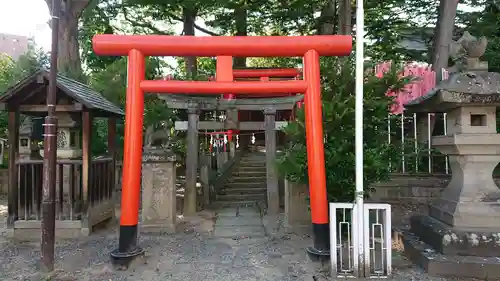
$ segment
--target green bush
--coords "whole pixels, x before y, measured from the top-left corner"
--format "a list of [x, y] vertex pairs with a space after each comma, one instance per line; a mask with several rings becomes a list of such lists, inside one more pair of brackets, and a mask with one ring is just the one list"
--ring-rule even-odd
[[[323, 126], [325, 137], [325, 158], [326, 180], [329, 202], [348, 202], [354, 200], [355, 190], [355, 86], [354, 63], [348, 59], [343, 61], [332, 58], [325, 58], [322, 62], [322, 90], [323, 112]], [[397, 69], [393, 69], [382, 77], [378, 78], [370, 74], [365, 77], [364, 94], [364, 184], [365, 196], [369, 194], [369, 187], [374, 183], [388, 179], [389, 173], [389, 165], [399, 162], [399, 148], [388, 144], [388, 117], [388, 109], [392, 102], [391, 98], [386, 96], [388, 89], [399, 89], [409, 82], [410, 78], [399, 78]], [[304, 118], [304, 109], [297, 111], [296, 121], [289, 123], [285, 130], [290, 143], [282, 157], [278, 161], [278, 169], [280, 173], [292, 182], [304, 183], [308, 182]]]

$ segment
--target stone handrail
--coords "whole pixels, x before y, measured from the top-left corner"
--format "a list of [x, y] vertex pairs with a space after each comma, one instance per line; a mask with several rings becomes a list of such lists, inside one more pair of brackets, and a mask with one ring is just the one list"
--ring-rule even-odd
[[211, 186], [218, 187], [225, 183], [228, 179], [231, 174], [232, 170], [232, 168], [235, 164], [240, 162], [239, 161], [241, 156], [241, 152], [240, 151], [236, 151], [233, 158], [229, 159], [221, 168], [220, 170], [215, 173], [211, 174], [211, 179], [209, 176], [209, 183]]
[[219, 190], [220, 186], [224, 184], [228, 179], [231, 174], [233, 165], [240, 161], [241, 151], [235, 151], [234, 156], [229, 158], [230, 153], [222, 152], [226, 155], [216, 154], [215, 156], [218, 161], [226, 161], [222, 163], [218, 163], [217, 168], [213, 169], [212, 164], [212, 156], [208, 156], [201, 162], [200, 173], [200, 179], [202, 183], [203, 189], [203, 198], [204, 205], [210, 204], [212, 200], [216, 199], [216, 195]]

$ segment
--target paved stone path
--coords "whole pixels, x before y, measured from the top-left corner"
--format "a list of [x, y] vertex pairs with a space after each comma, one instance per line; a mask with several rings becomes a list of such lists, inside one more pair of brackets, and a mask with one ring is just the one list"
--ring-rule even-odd
[[250, 207], [233, 207], [231, 208], [226, 208], [222, 209], [217, 212], [217, 219], [214, 228], [214, 238], [227, 239], [227, 238], [236, 240], [245, 239], [259, 239], [265, 238], [265, 232], [260, 213], [256, 208]]

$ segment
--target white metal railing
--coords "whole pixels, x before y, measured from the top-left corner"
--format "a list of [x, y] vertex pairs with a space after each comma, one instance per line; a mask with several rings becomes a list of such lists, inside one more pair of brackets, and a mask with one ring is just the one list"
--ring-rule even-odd
[[[356, 204], [350, 203], [330, 203], [330, 226], [331, 276], [338, 278], [352, 278], [356, 277], [365, 278], [383, 278], [391, 275], [392, 260], [391, 211], [391, 206], [388, 204], [364, 204], [360, 209]], [[362, 212], [365, 219], [362, 228], [357, 222], [359, 212]], [[359, 259], [360, 253], [364, 253], [363, 259]]]
[[391, 214], [391, 206], [388, 204], [371, 204], [364, 204], [363, 210], [365, 219], [364, 222], [364, 249], [365, 256], [364, 273], [365, 277], [376, 278], [391, 276], [392, 258], [392, 237]]
[[[396, 118], [388, 118], [388, 143], [399, 143], [401, 146], [401, 162], [395, 166], [389, 166], [389, 170], [394, 173], [409, 174], [417, 173], [422, 174], [450, 174], [449, 164], [447, 156], [438, 153], [432, 150], [432, 135], [446, 135], [447, 131], [447, 118], [446, 113], [429, 113], [426, 117], [426, 131], [420, 131], [418, 127], [417, 114], [406, 114], [402, 113]], [[425, 139], [420, 138], [424, 135]]]

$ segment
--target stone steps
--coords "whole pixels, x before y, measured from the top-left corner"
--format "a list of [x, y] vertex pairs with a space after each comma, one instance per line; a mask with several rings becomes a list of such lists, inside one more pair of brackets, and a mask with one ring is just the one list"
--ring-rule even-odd
[[232, 173], [233, 178], [234, 177], [256, 177], [266, 177], [266, 171], [264, 170], [260, 171], [250, 170], [237, 170]]
[[266, 188], [265, 186], [261, 187], [253, 187], [241, 188], [237, 188], [230, 186], [232, 187], [226, 187], [222, 189], [221, 188], [220, 195], [237, 194], [266, 194]]
[[241, 164], [250, 164], [248, 165], [255, 164], [265, 164], [266, 159], [264, 158], [262, 159], [242, 159], [238, 162]]
[[265, 171], [266, 170], [266, 166], [264, 165], [242, 165], [240, 164], [236, 169], [236, 171], [247, 170], [261, 170]]
[[230, 181], [225, 185], [227, 186], [231, 186], [236, 188], [251, 187], [257, 187], [264, 186], [266, 185], [266, 181], [265, 177], [264, 179], [260, 178], [262, 179], [256, 179], [253, 181], [244, 181], [240, 180], [236, 181]]
[[240, 168], [233, 171], [231, 176], [236, 176], [236, 177], [240, 176], [247, 177], [266, 177], [267, 173], [265, 168], [261, 169], [249, 168]]
[[253, 202], [260, 201], [265, 201], [266, 199], [266, 194], [221, 194], [217, 195], [217, 201], [233, 201], [237, 202], [246, 201], [255, 201]]
[[261, 153], [252, 153], [243, 156], [227, 182], [220, 190], [216, 200], [215, 205], [219, 207], [224, 207], [228, 206], [233, 207], [252, 206], [256, 206], [258, 202], [262, 202], [266, 200], [267, 196], [266, 189], [266, 163], [265, 154]]
[[263, 174], [259, 173], [254, 176], [238, 175], [233, 175], [228, 181], [228, 183], [237, 182], [253, 182], [258, 181], [265, 182], [266, 176], [266, 174]]

